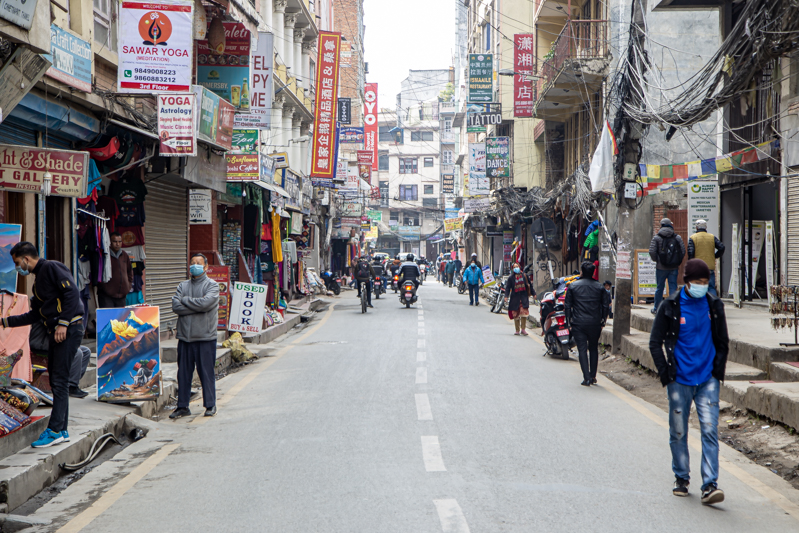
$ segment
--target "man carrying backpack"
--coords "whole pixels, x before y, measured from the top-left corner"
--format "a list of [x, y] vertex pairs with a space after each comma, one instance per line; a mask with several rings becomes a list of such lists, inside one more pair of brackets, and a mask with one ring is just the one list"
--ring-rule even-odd
[[361, 282], [364, 282], [367, 293], [367, 307], [373, 307], [371, 303], [371, 281], [375, 274], [367, 256], [363, 256], [359, 260], [354, 269], [354, 275], [358, 289], [357, 297], [360, 299], [361, 295]]
[[650, 311], [655, 315], [663, 297], [664, 288], [667, 280], [669, 284], [669, 296], [675, 294], [677, 290], [677, 281], [679, 267], [686, 253], [686, 247], [680, 235], [675, 233], [671, 219], [663, 218], [660, 223], [661, 227], [650, 243], [649, 254], [652, 260], [656, 262], [656, 272], [657, 286], [654, 301], [654, 308]]

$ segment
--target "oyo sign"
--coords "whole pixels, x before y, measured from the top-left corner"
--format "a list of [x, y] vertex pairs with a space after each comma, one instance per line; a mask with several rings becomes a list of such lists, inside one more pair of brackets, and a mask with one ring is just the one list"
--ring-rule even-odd
[[364, 100], [364, 150], [372, 152], [372, 170], [376, 172], [378, 168], [378, 114], [377, 87], [377, 83], [370, 83], [365, 85]]

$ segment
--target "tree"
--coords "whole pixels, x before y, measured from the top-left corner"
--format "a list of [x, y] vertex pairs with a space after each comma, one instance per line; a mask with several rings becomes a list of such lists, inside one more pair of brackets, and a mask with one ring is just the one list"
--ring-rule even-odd
[[454, 87], [452, 83], [447, 83], [444, 89], [439, 93], [438, 98], [440, 102], [448, 102], [453, 100], [454, 91]]

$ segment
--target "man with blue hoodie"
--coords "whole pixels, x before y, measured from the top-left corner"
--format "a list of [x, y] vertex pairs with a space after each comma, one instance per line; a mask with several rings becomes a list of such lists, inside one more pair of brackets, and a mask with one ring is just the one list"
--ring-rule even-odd
[[475, 306], [479, 305], [479, 290], [484, 281], [481, 268], [477, 265], [476, 256], [473, 256], [469, 265], [465, 270], [463, 276], [463, 280], [468, 286], [470, 301], [470, 306], [475, 305]]
[[706, 505], [723, 502], [724, 494], [717, 484], [719, 468], [718, 420], [720, 382], [724, 380], [728, 351], [729, 339], [723, 303], [720, 299], [708, 293], [710, 273], [707, 263], [699, 259], [692, 259], [686, 262], [684, 274], [685, 286], [664, 300], [658, 308], [651, 333], [649, 347], [662, 384], [667, 387], [669, 404], [670, 445], [672, 456], [672, 468], [676, 478], [673, 490], [674, 496], [687, 496], [689, 483], [688, 425], [691, 405], [695, 404], [700, 426], [702, 449], [701, 475], [703, 480], [701, 502]]

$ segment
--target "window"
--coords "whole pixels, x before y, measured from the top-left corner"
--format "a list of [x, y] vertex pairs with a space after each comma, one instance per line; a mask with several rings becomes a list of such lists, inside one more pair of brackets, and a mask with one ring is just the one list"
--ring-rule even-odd
[[422, 141], [431, 142], [434, 140], [434, 135], [432, 131], [419, 131], [411, 133], [411, 142], [418, 142]]
[[434, 207], [432, 208], [438, 207], [438, 199], [436, 198], [424, 198], [423, 197], [422, 202], [423, 207]]
[[94, 40], [112, 51], [117, 51], [117, 25], [116, 0], [93, 0], [94, 20]]
[[379, 142], [393, 142], [394, 138], [390, 131], [394, 126], [379, 126]]
[[448, 118], [444, 120], [443, 125], [443, 129], [444, 133], [451, 133], [452, 131], [452, 118]]
[[404, 217], [404, 225], [409, 226], [419, 226], [419, 220], [418, 218], [410, 217]]
[[427, 168], [435, 166], [434, 165], [434, 161], [433, 157], [425, 157], [424, 160], [424, 167], [428, 167]]
[[434, 194], [434, 186], [432, 185], [424, 185], [424, 194], [426, 195], [430, 195]]
[[400, 200], [409, 201], [418, 201], [418, 185], [400, 185], [399, 192]]
[[418, 158], [400, 158], [399, 173], [402, 174], [418, 174]]
[[389, 154], [386, 150], [386, 152], [378, 152], [378, 162], [379, 166], [378, 171], [389, 171]]
[[450, 165], [454, 164], [453, 159], [453, 151], [449, 150], [444, 150], [442, 153], [442, 164], [445, 165]]
[[379, 181], [380, 199], [380, 203], [381, 207], [389, 207], [389, 185], [387, 181]]

